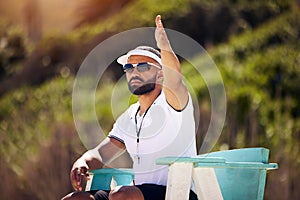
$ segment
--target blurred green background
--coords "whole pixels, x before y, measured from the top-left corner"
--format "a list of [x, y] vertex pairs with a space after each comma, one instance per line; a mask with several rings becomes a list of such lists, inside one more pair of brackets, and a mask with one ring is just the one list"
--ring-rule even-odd
[[[69, 180], [69, 172], [73, 162], [86, 150], [79, 139], [74, 124], [72, 113], [72, 90], [76, 73], [86, 55], [100, 42], [117, 33], [133, 28], [148, 26], [154, 26], [154, 19], [157, 14], [161, 14], [166, 27], [186, 34], [201, 44], [212, 57], [221, 72], [225, 84], [227, 99], [227, 113], [225, 125], [221, 136], [214, 150], [262, 146], [270, 149], [270, 162], [278, 162], [280, 169], [268, 173], [265, 195], [265, 199], [300, 199], [300, 53], [300, 23], [299, 0], [263, 0], [259, 1], [245, 0], [171, 0], [167, 1], [151, 0], [79, 0], [75, 1], [59, 0], [48, 1], [44, 0], [0, 0], [0, 178], [0, 199], [48, 200], [59, 199], [72, 190]], [[105, 78], [99, 85], [96, 100], [98, 120], [106, 132], [110, 130], [114, 121], [110, 103], [110, 92], [122, 73], [119, 67], [111, 67], [106, 71]], [[201, 118], [197, 138], [198, 146], [202, 142], [210, 121], [210, 99], [205, 83], [195, 75], [193, 67], [183, 63], [183, 72], [185, 77], [195, 90], [199, 104]]]

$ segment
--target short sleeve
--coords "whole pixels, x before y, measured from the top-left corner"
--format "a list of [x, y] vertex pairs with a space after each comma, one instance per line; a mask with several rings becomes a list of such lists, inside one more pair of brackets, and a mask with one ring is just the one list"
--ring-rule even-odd
[[108, 136], [109, 138], [113, 138], [125, 144], [127, 142], [128, 138], [135, 138], [136, 134], [135, 130], [134, 117], [135, 113], [138, 108], [139, 105], [137, 104], [133, 104], [120, 116], [118, 118], [114, 124], [113, 127]]
[[114, 124], [112, 129], [108, 135], [109, 138], [112, 138], [117, 140], [123, 143], [124, 143], [124, 138], [122, 132], [118, 127], [116, 124], [116, 123]]

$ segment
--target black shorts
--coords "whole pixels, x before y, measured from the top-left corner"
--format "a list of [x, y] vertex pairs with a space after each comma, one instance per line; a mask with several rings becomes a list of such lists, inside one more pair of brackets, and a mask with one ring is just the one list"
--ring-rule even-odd
[[[165, 200], [166, 188], [166, 186], [159, 185], [153, 184], [143, 184], [141, 185], [136, 185], [142, 192], [145, 200]], [[197, 195], [191, 190], [190, 189], [189, 200], [198, 200]]]
[[[136, 185], [142, 192], [145, 200], [165, 200], [166, 188], [166, 186], [159, 185], [153, 184], [143, 184], [141, 185]], [[105, 191], [99, 190], [101, 191], [90, 191], [90, 192], [94, 197], [97, 200], [109, 200], [108, 196], [110, 191]], [[191, 189], [189, 196], [189, 200], [198, 200], [197, 196]]]
[[91, 190], [93, 191], [87, 191], [94, 196], [95, 200], [109, 200], [109, 192], [111, 191], [107, 190], [97, 190], [99, 191], [95, 190]]

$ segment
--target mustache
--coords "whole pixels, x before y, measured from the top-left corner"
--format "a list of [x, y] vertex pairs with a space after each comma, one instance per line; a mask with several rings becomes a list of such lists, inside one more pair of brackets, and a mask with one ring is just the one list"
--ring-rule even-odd
[[142, 78], [138, 77], [133, 77], [128, 81], [130, 82], [134, 80], [138, 80], [142, 82], [144, 82], [144, 80]]

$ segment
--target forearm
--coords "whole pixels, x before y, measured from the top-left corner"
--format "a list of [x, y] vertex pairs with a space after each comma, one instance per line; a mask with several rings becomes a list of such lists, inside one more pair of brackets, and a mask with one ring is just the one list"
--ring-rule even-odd
[[161, 55], [162, 67], [164, 79], [164, 86], [176, 93], [177, 88], [178, 89], [180, 90], [183, 89], [179, 87], [185, 87], [182, 81], [181, 69], [180, 68], [180, 63], [176, 55], [172, 49], [171, 45], [168, 38], [163, 26], [160, 15], [159, 14], [156, 18], [156, 25], [157, 27], [155, 31], [155, 36], [157, 43], [158, 48], [161, 50]]
[[179, 61], [171, 46], [166, 33], [162, 24], [160, 14], [156, 18], [156, 27], [155, 36], [157, 45], [161, 51], [161, 55], [163, 75], [164, 80], [163, 81], [163, 89], [165, 93], [167, 102], [175, 109], [178, 110], [182, 110], [186, 105], [188, 101], [188, 92], [186, 87], [182, 79], [182, 75]]
[[74, 163], [73, 168], [79, 167], [80, 166], [84, 166], [89, 170], [98, 169], [96, 168], [101, 168], [103, 167], [103, 163], [101, 157], [97, 151], [97, 149], [91, 149], [93, 150], [89, 150], [86, 152]]
[[104, 164], [103, 163], [102, 159], [97, 149], [93, 149], [88, 151], [84, 154], [86, 154], [85, 159], [86, 162], [89, 167], [89, 170], [98, 169], [98, 168], [102, 168]]
[[89, 171], [90, 170], [100, 168], [101, 168], [105, 165], [110, 166], [112, 162], [121, 157], [126, 152], [125, 145], [119, 142], [114, 139], [108, 138], [107, 137], [104, 141], [95, 148], [88, 151], [82, 155], [81, 159], [82, 159], [87, 163]]
[[181, 72], [180, 63], [175, 53], [171, 50], [161, 50], [161, 55], [162, 63], [163, 67], [162, 68], [164, 76], [164, 86], [165, 86], [170, 89], [176, 89], [183, 84], [182, 80], [182, 76]]
[[73, 165], [70, 175], [71, 182], [75, 190], [77, 190], [81, 191], [82, 189], [82, 175], [86, 177], [88, 177], [88, 171], [104, 167], [104, 165], [107, 165], [117, 157], [122, 154], [125, 150], [125, 145], [119, 142], [109, 138], [107, 138], [99, 144], [96, 148], [89, 150], [86, 152], [78, 159], [76, 161]]
[[85, 162], [87, 165], [89, 170], [91, 170], [101, 168], [105, 165], [110, 165], [113, 161], [121, 156], [126, 151], [124, 150], [120, 150], [120, 151], [115, 153], [115, 155], [113, 155], [107, 156], [107, 153], [102, 153], [102, 157], [100, 154], [98, 149], [96, 147], [95, 149], [89, 150], [82, 155], [79, 159], [80, 160], [82, 160], [78, 162]]

